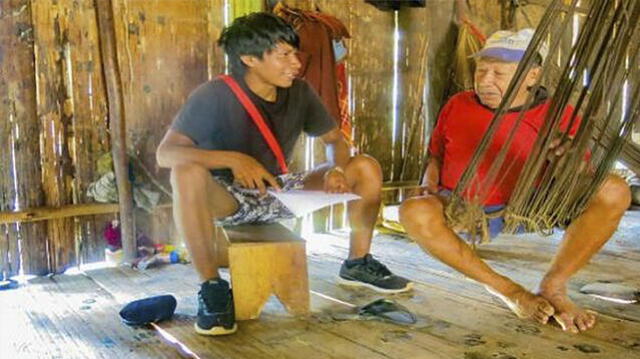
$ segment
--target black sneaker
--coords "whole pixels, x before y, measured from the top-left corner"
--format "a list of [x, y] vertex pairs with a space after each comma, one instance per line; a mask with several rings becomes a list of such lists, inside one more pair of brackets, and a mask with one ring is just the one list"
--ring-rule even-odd
[[392, 274], [387, 267], [375, 259], [369, 253], [365, 257], [353, 260], [345, 260], [341, 267], [338, 280], [340, 284], [352, 286], [363, 286], [382, 293], [398, 293], [408, 291], [413, 288], [413, 283], [405, 278]]
[[237, 329], [235, 318], [233, 299], [233, 295], [228, 282], [222, 279], [212, 280], [202, 283], [200, 291], [198, 293], [198, 305], [197, 320], [195, 324], [195, 329], [197, 333], [204, 335], [225, 335], [234, 333]]

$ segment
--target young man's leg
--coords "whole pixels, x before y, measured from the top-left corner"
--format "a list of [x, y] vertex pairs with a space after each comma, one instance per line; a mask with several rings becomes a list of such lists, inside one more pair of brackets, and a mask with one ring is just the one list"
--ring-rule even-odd
[[184, 164], [171, 168], [171, 182], [173, 193], [173, 207], [174, 219], [179, 234], [185, 242], [190, 253], [192, 262], [202, 281], [201, 289], [198, 294], [198, 318], [196, 324], [196, 331], [202, 334], [213, 335], [232, 334], [236, 329], [232, 298], [228, 282], [220, 279], [218, 271], [219, 257], [226, 257], [221, 253], [222, 248], [217, 248], [217, 244], [213, 220], [233, 214], [238, 209], [238, 203], [225, 188], [214, 180], [209, 170], [196, 164]]
[[[362, 285], [383, 293], [394, 293], [406, 291], [412, 289], [412, 283], [404, 278], [394, 275], [383, 265], [369, 255], [374, 228], [381, 204], [382, 172], [378, 162], [370, 156], [360, 155], [351, 158], [345, 169], [345, 176], [351, 192], [359, 195], [362, 199], [348, 203], [348, 216], [351, 229], [349, 257], [342, 266], [340, 276], [342, 284]], [[326, 165], [322, 165], [312, 171], [305, 179], [304, 189], [323, 190], [324, 174], [330, 167]]]
[[566, 289], [566, 284], [570, 277], [587, 264], [589, 260], [612, 236], [631, 201], [630, 188], [622, 178], [610, 175], [592, 199], [583, 213], [571, 223], [565, 233], [563, 241], [548, 271], [540, 284], [539, 294], [550, 302], [555, 308], [554, 318], [560, 323], [564, 330], [576, 333], [593, 327], [595, 323], [595, 315], [574, 305], [567, 296]]
[[427, 195], [409, 199], [402, 203], [400, 210], [400, 221], [408, 233], [424, 250], [443, 262], [469, 277], [485, 285], [493, 293], [498, 295], [509, 307], [512, 311], [521, 318], [531, 318], [541, 323], [546, 323], [548, 319], [554, 312], [553, 308], [547, 300], [530, 292], [508, 278], [497, 273], [486, 264], [465, 241], [460, 238], [452, 229], [447, 226], [444, 214], [444, 207], [443, 200], [436, 196]]

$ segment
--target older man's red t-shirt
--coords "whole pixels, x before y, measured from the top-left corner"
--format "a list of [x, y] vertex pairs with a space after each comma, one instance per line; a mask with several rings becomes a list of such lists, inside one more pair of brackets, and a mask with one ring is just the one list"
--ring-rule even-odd
[[[442, 110], [430, 140], [429, 153], [441, 159], [440, 180], [440, 187], [449, 190], [454, 189], [468, 165], [490, 124], [494, 114], [491, 110], [481, 104], [473, 91], [465, 91], [457, 94], [451, 98]], [[530, 109], [526, 112], [507, 153], [505, 160], [494, 182], [485, 187], [480, 185], [476, 188], [488, 188], [484, 204], [489, 205], [505, 204], [511, 196], [523, 167], [532, 149], [543, 123], [550, 103], [545, 100]], [[484, 158], [479, 165], [473, 179], [474, 184], [483, 184], [492, 163], [506, 143], [508, 137], [521, 112], [513, 111], [505, 115], [488, 148]], [[573, 109], [569, 105], [562, 116], [560, 128], [564, 130], [569, 126]], [[579, 119], [576, 119], [569, 133], [574, 136], [579, 126]], [[470, 197], [475, 195], [474, 186], [464, 195]]]

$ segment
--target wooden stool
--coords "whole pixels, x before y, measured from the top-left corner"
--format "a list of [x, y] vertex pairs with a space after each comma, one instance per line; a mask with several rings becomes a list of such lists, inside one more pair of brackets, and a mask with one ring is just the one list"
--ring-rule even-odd
[[229, 268], [233, 290], [236, 320], [242, 320], [253, 319], [258, 317], [265, 303], [271, 294], [275, 294], [287, 310], [296, 315], [306, 315], [309, 311], [309, 295], [305, 243], [303, 239], [280, 224], [270, 224], [268, 225], [243, 225], [224, 228], [229, 240]]

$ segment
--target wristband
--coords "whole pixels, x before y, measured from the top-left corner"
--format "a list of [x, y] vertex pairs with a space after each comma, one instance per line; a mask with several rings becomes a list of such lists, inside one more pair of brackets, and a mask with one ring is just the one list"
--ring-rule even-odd
[[335, 167], [332, 167], [328, 170], [326, 171], [324, 175], [325, 177], [330, 173], [334, 171], [338, 172], [344, 175], [345, 173], [342, 167], [338, 166], [333, 166]]

